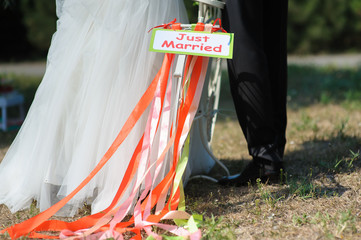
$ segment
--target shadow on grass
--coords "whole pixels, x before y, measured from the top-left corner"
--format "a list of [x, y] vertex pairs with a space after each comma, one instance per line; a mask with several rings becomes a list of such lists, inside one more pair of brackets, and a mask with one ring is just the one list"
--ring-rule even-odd
[[[345, 135], [341, 132], [335, 136], [327, 138], [314, 138], [304, 142], [294, 151], [287, 152], [285, 156], [285, 173], [282, 184], [276, 184], [270, 194], [281, 201], [294, 197], [305, 199], [331, 198], [342, 195], [351, 188], [338, 180], [337, 174], [347, 175], [360, 170], [361, 166], [360, 151], [361, 138]], [[361, 89], [361, 69], [339, 69], [328, 67], [323, 68], [298, 66], [288, 66], [289, 83], [288, 90], [288, 107], [295, 110], [317, 104], [326, 104], [336, 103], [345, 108], [360, 109]], [[222, 216], [227, 212], [233, 212], [236, 206], [254, 201], [257, 185], [242, 187], [224, 187], [206, 180], [194, 180], [189, 182], [185, 190], [188, 199], [191, 204], [190, 209], [200, 210], [208, 216]], [[223, 112], [225, 110], [234, 110], [226, 72], [223, 73], [220, 103], [220, 113], [217, 120], [221, 122], [230, 117], [235, 118], [235, 113]], [[231, 170], [231, 174], [239, 173], [249, 161], [245, 159], [229, 159], [221, 161]], [[211, 174], [216, 178], [220, 178], [224, 173], [221, 168], [214, 168]], [[235, 195], [239, 202], [230, 204], [226, 202]]]
[[[303, 66], [293, 65], [288, 65], [288, 107], [295, 110], [315, 104], [328, 104], [335, 103], [341, 105], [346, 108], [361, 109], [360, 98], [361, 100], [361, 68], [348, 68], [322, 67]], [[222, 77], [218, 120], [222, 121], [230, 116], [234, 119], [236, 115], [230, 90], [227, 71], [222, 71]]]
[[[285, 153], [285, 172], [280, 182], [274, 184], [268, 183], [261, 183], [267, 185], [272, 185], [271, 190], [261, 190], [259, 184], [255, 183], [241, 187], [225, 187], [206, 180], [193, 180], [189, 182], [185, 190], [187, 198], [191, 204], [190, 209], [201, 210], [206, 216], [222, 216], [227, 212], [231, 214], [235, 207], [252, 202], [261, 196], [254, 196], [256, 191], [262, 196], [266, 193], [276, 201], [286, 201], [290, 198], [298, 197], [301, 199], [308, 199], [329, 198], [342, 196], [345, 192], [351, 189], [351, 187], [340, 182], [336, 175], [345, 173], [350, 174], [357, 171], [361, 168], [360, 144], [361, 138], [344, 136], [337, 136], [328, 140], [320, 139], [314, 139], [303, 143], [299, 150]], [[249, 161], [244, 159], [221, 160], [230, 170], [232, 175], [241, 171]], [[225, 173], [218, 167], [214, 167], [211, 174], [216, 178], [220, 178]], [[227, 203], [228, 199], [237, 198], [236, 203]]]
[[[288, 66], [289, 85], [288, 90], [290, 100], [289, 107], [297, 108], [320, 102], [325, 104], [342, 101], [351, 102], [361, 99], [361, 69], [353, 69], [319, 68], [307, 66]], [[286, 154], [285, 159], [287, 171], [294, 178], [306, 178], [312, 168], [312, 176], [310, 180], [314, 179], [323, 174], [327, 174], [329, 176], [340, 171], [346, 171], [343, 164], [347, 164], [346, 158], [350, 154], [349, 149], [355, 152], [357, 152], [361, 139], [344, 136], [338, 136], [330, 140], [316, 139], [303, 143], [302, 148], [298, 151], [293, 152]], [[235, 119], [234, 107], [229, 87], [227, 71], [223, 71], [222, 76], [220, 106], [220, 114], [217, 121], [222, 121], [230, 116]], [[26, 110], [28, 110], [34, 97], [37, 87], [42, 79], [36, 77], [14, 76], [14, 87], [20, 91], [25, 97], [25, 104]], [[0, 132], [0, 147], [4, 147], [10, 145], [17, 133], [16, 129], [8, 132]], [[229, 160], [224, 160], [225, 165], [235, 173], [240, 172], [245, 164], [241, 161]], [[223, 171], [215, 169], [215, 176], [220, 176], [216, 174]], [[353, 165], [359, 167], [359, 161]], [[225, 113], [223, 118], [222, 112]]]
[[309, 173], [311, 168], [314, 177], [322, 173], [340, 173], [352, 170], [350, 169], [360, 168], [361, 164], [360, 165], [361, 160], [359, 156], [356, 156], [361, 150], [360, 144], [361, 138], [348, 136], [336, 136], [329, 139], [315, 139], [304, 142], [299, 150], [290, 152], [285, 155], [285, 161], [289, 174], [296, 176], [298, 175], [303, 176]]

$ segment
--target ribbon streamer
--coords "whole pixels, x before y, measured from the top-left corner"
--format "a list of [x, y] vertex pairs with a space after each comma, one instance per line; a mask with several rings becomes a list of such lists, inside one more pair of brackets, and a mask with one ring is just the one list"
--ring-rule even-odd
[[[208, 64], [208, 58], [197, 56], [188, 56], [186, 61], [184, 78], [182, 82], [182, 100], [178, 104], [176, 119], [172, 119], [171, 106], [172, 84], [171, 70], [176, 56], [166, 53], [161, 68], [137, 104], [112, 144], [94, 169], [73, 192], [48, 209], [25, 221], [2, 230], [1, 234], [7, 232], [13, 240], [23, 236], [30, 238], [60, 239], [106, 239], [112, 237], [116, 239], [123, 239], [123, 234], [127, 232], [134, 232], [132, 239], [141, 239], [141, 229], [155, 239], [162, 239], [159, 235], [153, 232], [151, 226], [156, 226], [179, 236], [188, 237], [192, 239], [200, 239], [201, 235], [199, 230], [195, 227], [190, 230], [178, 226], [161, 223], [164, 219], [193, 219], [185, 210], [182, 176], [188, 160], [188, 144], [184, 147], [188, 135], [199, 104]], [[128, 135], [149, 106], [150, 110], [147, 123], [142, 137], [139, 141], [131, 158], [117, 192], [111, 204], [101, 212], [81, 218], [73, 222], [68, 222], [56, 220], [47, 220], [59, 210], [93, 178], [109, 160]], [[156, 180], [164, 168], [167, 160], [171, 160], [170, 169], [157, 185]], [[131, 193], [127, 200], [120, 204], [119, 202], [125, 191], [132, 186]], [[174, 30], [179, 29], [180, 24], [176, 24], [175, 21], [159, 26], [167, 28], [171, 25]], [[122, 221], [132, 208], [134, 207], [131, 219]], [[58, 237], [41, 233], [51, 231], [59, 232]], [[196, 30], [204, 32], [204, 24], [197, 24]], [[159, 137], [158, 150], [154, 148], [157, 135]], [[138, 199], [139, 189], [143, 189]], [[154, 162], [151, 156], [157, 156]], [[157, 151], [157, 154], [152, 154], [152, 151]], [[165, 202], [168, 195], [169, 199]]]

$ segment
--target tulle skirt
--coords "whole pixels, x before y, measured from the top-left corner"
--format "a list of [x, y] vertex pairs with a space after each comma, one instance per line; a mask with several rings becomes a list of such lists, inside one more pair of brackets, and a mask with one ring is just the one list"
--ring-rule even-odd
[[[91, 171], [102, 157], [113, 141], [134, 107], [161, 66], [163, 55], [154, 53], [148, 51], [150, 39], [149, 29], [157, 25], [176, 19], [181, 22], [187, 21], [182, 0], [57, 0], [57, 14], [59, 18], [49, 51], [46, 71], [24, 123], [17, 136], [0, 165], [0, 203], [8, 206], [13, 212], [29, 207], [33, 199], [37, 200], [37, 204], [41, 211], [46, 209], [71, 192]], [[130, 134], [110, 160], [94, 179], [79, 192], [57, 215], [73, 216], [84, 202], [91, 203], [92, 212], [102, 211], [110, 204], [118, 188], [132, 154], [144, 130], [146, 120], [146, 114], [140, 120]]]

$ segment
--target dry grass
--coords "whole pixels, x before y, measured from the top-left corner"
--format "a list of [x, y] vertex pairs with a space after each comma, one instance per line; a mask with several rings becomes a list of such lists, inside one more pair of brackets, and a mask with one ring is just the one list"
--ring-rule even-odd
[[[205, 181], [191, 182], [187, 188], [189, 210], [202, 213], [208, 219], [221, 219], [220, 223], [205, 224], [205, 233], [207, 239], [361, 239], [361, 159], [359, 155], [361, 151], [361, 98], [352, 96], [360, 96], [361, 84], [361, 70], [323, 68], [321, 69], [289, 67], [289, 91], [287, 141], [285, 156], [285, 176], [280, 184], [265, 184], [259, 183], [253, 186], [235, 188], [235, 187], [224, 188]], [[221, 115], [216, 127], [213, 145], [214, 154], [230, 168], [232, 173], [238, 173], [250, 159], [244, 138], [234, 114], [228, 112], [226, 116]], [[221, 108], [230, 109], [227, 88], [224, 86]], [[207, 186], [203, 191], [199, 191], [200, 186]], [[213, 172], [217, 176], [217, 169]]]
[[[353, 156], [349, 149], [356, 153], [361, 150], [360, 144], [361, 128], [361, 115], [359, 111], [347, 110], [336, 105], [324, 105], [317, 104], [297, 110], [290, 109], [288, 113], [289, 121], [287, 134], [288, 142], [285, 155], [285, 166], [286, 172], [283, 182], [279, 184], [265, 184], [259, 183], [253, 186], [235, 188], [235, 187], [224, 188], [212, 183], [203, 181], [191, 182], [187, 189], [189, 209], [195, 212], [200, 212], [210, 219], [212, 215], [223, 219], [217, 228], [214, 236], [224, 239], [222, 235], [217, 235], [222, 228], [227, 228], [235, 234], [227, 239], [356, 239], [361, 238], [361, 181], [360, 157], [355, 157], [352, 166], [348, 166]], [[213, 147], [216, 156], [222, 159], [235, 174], [250, 159], [247, 153], [246, 144], [237, 122], [233, 120], [218, 121]], [[309, 127], [299, 127], [309, 123], [302, 121], [304, 114], [316, 120], [311, 123], [317, 125], [317, 132]], [[349, 120], [341, 132], [340, 125], [343, 120], [342, 116], [346, 116]], [[203, 191], [199, 191], [199, 186], [207, 186]]]
[[[360, 70], [308, 69], [291, 68], [290, 75], [287, 143], [285, 157], [285, 173], [282, 182], [278, 184], [259, 183], [245, 187], [221, 187], [216, 184], [202, 180], [194, 180], [189, 183], [186, 189], [188, 211], [205, 215], [202, 226], [205, 239], [361, 239], [361, 159], [358, 155], [361, 151], [361, 101], [358, 97], [361, 91]], [[235, 173], [241, 170], [246, 162], [250, 160], [243, 135], [233, 112], [226, 110], [221, 112], [217, 123], [212, 147], [215, 154]], [[37, 213], [36, 207], [12, 215], [5, 206], [0, 206], [0, 224], [2, 228], [29, 218]], [[0, 159], [2, 159], [15, 133], [1, 134]], [[223, 87], [221, 109], [232, 109], [229, 93], [226, 83]], [[343, 88], [337, 84], [348, 79], [353, 79], [351, 84]], [[79, 216], [89, 214], [89, 208], [85, 207]], [[220, 172], [216, 168], [212, 173], [218, 177]], [[337, 91], [337, 96], [332, 94]]]

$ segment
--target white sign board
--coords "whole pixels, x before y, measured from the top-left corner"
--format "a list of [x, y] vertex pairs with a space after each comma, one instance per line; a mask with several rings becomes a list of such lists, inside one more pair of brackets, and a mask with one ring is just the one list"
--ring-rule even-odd
[[170, 30], [168, 29], [156, 29], [153, 30], [151, 42], [149, 51], [174, 53], [178, 54], [195, 55], [214, 57], [227, 58], [232, 58], [233, 52], [233, 33], [210, 33], [195, 31]]

